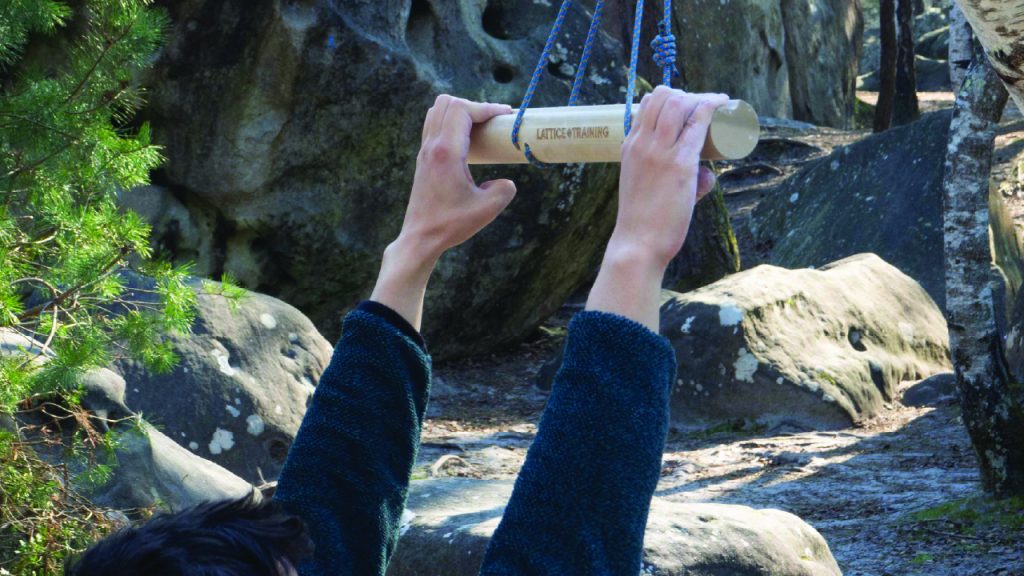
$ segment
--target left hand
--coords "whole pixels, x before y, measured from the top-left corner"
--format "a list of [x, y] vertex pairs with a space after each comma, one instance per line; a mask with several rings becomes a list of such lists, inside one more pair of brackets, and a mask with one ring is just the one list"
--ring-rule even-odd
[[466, 241], [495, 219], [509, 204], [515, 196], [516, 186], [511, 180], [503, 179], [488, 181], [478, 186], [473, 179], [467, 164], [471, 128], [474, 123], [484, 122], [498, 115], [511, 113], [512, 109], [509, 105], [473, 102], [443, 94], [438, 97], [426, 116], [412, 190], [403, 225], [401, 236], [416, 238], [416, 242], [426, 249], [429, 256], [438, 257], [445, 251]]
[[468, 168], [467, 161], [471, 129], [474, 123], [484, 122], [498, 115], [512, 113], [512, 108], [506, 105], [473, 102], [440, 94], [426, 116], [412, 189], [401, 232], [398, 237], [385, 251], [380, 272], [371, 299], [390, 307], [401, 315], [416, 329], [420, 330], [426, 285], [437, 261], [445, 251], [466, 241], [495, 219], [511, 202], [517, 190], [511, 180], [493, 180], [477, 186]]

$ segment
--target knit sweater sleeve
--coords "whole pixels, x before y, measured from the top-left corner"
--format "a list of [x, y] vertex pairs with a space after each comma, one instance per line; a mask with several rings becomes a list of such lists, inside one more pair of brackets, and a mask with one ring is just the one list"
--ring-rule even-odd
[[379, 304], [365, 303], [345, 317], [342, 336], [328, 368], [323, 373], [281, 473], [274, 498], [290, 512], [301, 516], [308, 526], [315, 546], [315, 556], [298, 567], [301, 576], [382, 575], [396, 544], [411, 473], [419, 443], [429, 390], [431, 362], [417, 332], [395, 313]]
[[674, 353], [667, 340], [632, 320], [602, 312], [587, 311], [577, 314], [570, 325], [563, 364], [557, 375], [535, 439], [519, 475], [502, 520], [489, 545], [480, 574], [487, 576], [512, 575], [637, 575], [641, 569], [644, 532], [651, 499], [660, 475], [661, 459], [669, 421], [668, 402], [676, 367]]

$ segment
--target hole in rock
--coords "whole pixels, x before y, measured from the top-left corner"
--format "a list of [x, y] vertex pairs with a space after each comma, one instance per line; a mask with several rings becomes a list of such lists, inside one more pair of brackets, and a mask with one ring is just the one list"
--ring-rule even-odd
[[410, 6], [406, 29], [406, 40], [410, 45], [419, 49], [425, 49], [433, 43], [433, 31], [435, 26], [436, 20], [431, 4], [426, 0], [412, 0]]
[[270, 456], [274, 462], [281, 464], [285, 462], [289, 448], [289, 444], [281, 439], [274, 439], [269, 442], [267, 448]]
[[564, 66], [564, 62], [559, 61], [549, 62], [547, 66], [548, 73], [557, 78], [565, 80], [575, 80], [570, 66]]
[[[500, 40], [510, 40], [526, 37], [542, 21], [549, 27], [551, 20], [544, 15], [545, 9], [534, 12], [532, 7], [524, 13], [521, 0], [487, 0], [481, 19], [481, 26], [484, 32], [493, 38]], [[537, 5], [537, 0], [533, 2]]]
[[859, 330], [850, 330], [848, 335], [848, 339], [851, 345], [855, 350], [863, 352], [866, 351], [866, 347], [863, 341], [863, 333]]
[[493, 2], [489, 2], [483, 13], [482, 20], [482, 26], [484, 31], [489, 35], [497, 39], [506, 40], [510, 39], [511, 35], [507, 25], [503, 7], [499, 3]]
[[495, 81], [499, 83], [506, 84], [512, 82], [515, 76], [515, 71], [511, 66], [503, 64], [497, 64], [493, 69], [493, 76]]

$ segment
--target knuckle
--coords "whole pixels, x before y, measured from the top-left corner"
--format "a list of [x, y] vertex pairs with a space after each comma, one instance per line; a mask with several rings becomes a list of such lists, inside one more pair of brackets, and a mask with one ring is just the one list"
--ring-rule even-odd
[[679, 96], [674, 95], [668, 99], [665, 104], [665, 110], [675, 112], [681, 112], [684, 108], [686, 104], [683, 98]]
[[453, 154], [452, 148], [450, 144], [442, 140], [433, 140], [424, 147], [424, 156], [427, 161], [434, 164], [443, 164], [449, 161]]

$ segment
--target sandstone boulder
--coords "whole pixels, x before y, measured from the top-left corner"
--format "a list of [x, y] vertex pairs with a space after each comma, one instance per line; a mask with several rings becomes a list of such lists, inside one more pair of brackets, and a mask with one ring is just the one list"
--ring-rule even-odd
[[661, 316], [662, 333], [675, 347], [679, 369], [671, 406], [673, 419], [685, 426], [701, 421], [747, 419], [771, 426], [784, 423], [807, 429], [832, 429], [845, 427], [881, 413], [887, 406], [898, 401], [897, 386], [901, 381], [916, 380], [950, 369], [947, 330], [942, 313], [918, 283], [873, 254], [861, 254], [818, 269], [787, 270], [764, 264], [687, 294], [667, 293]]
[[955, 401], [957, 392], [955, 374], [951, 372], [944, 372], [933, 375], [914, 384], [906, 389], [902, 395], [902, 401], [904, 405], [917, 407], [938, 405], [943, 402]]
[[99, 505], [117, 509], [133, 509], [157, 506], [173, 511], [184, 509], [206, 501], [239, 498], [253, 491], [252, 485], [224, 468], [191, 452], [143, 420], [137, 429], [128, 430], [118, 436], [115, 454], [117, 459], [110, 480], [101, 486], [88, 491], [91, 500]]
[[827, 126], [848, 128], [853, 117], [858, 58], [863, 32], [863, 20], [859, 3], [846, 0], [781, 0], [786, 33], [786, 52], [788, 67], [788, 77], [793, 106], [793, 118]]
[[[559, 6], [532, 2], [443, 2], [431, 0], [372, 2], [264, 2], [191, 0], [165, 3], [173, 22], [168, 41], [146, 84], [151, 87], [147, 118], [153, 123], [155, 140], [164, 146], [169, 162], [155, 181], [170, 190], [200, 224], [212, 223], [211, 244], [181, 252], [203, 264], [196, 273], [212, 277], [229, 270], [247, 287], [279, 297], [304, 311], [328, 337], [336, 337], [344, 311], [369, 295], [384, 248], [399, 232], [411, 182], [424, 114], [439, 93], [518, 104]], [[540, 170], [523, 166], [473, 169], [480, 180], [508, 176], [518, 184], [518, 198], [509, 211], [480, 236], [444, 257], [430, 287], [425, 322], [434, 355], [477, 353], [526, 335], [593, 274], [614, 219], [615, 164]], [[574, 5], [533, 106], [564, 105], [589, 21], [589, 13]], [[582, 102], [608, 103], [622, 100], [623, 73], [618, 42], [601, 34], [593, 52], [590, 77], [583, 90]]]
[[[749, 223], [754, 245], [762, 251], [757, 260], [789, 268], [820, 266], [862, 252], [874, 253], [918, 281], [941, 308], [945, 307], [945, 282], [943, 230], [942, 183], [950, 117], [950, 111], [926, 114], [920, 121], [871, 136], [849, 146], [838, 148], [830, 155], [810, 162], [769, 192], [751, 215]], [[1010, 280], [1011, 295], [1016, 294], [1020, 283], [1019, 243], [1012, 226], [1007, 226], [1006, 208], [998, 194], [990, 194], [996, 262], [1005, 269]]]
[[[778, 510], [758, 510], [738, 505], [677, 503], [656, 497], [653, 501], [647, 526], [642, 573], [669, 576], [837, 576], [841, 573], [825, 541], [816, 530], [795, 516]], [[489, 538], [499, 523], [512, 488], [512, 482], [459, 479], [436, 479], [413, 483], [405, 517], [407, 522], [387, 574], [391, 576], [408, 576], [424, 574], [444, 574], [450, 576], [472, 576], [478, 573]]]
[[[696, 0], [674, 4], [681, 85], [694, 92], [724, 92], [751, 102], [762, 116], [799, 119], [821, 125], [844, 127], [854, 104], [854, 84], [863, 28], [861, 4], [850, 0]], [[620, 16], [610, 24], [622, 38], [628, 36], [635, 0], [609, 0], [609, 10]], [[656, 20], [661, 16], [655, 8], [645, 11], [644, 36], [649, 37], [656, 33]], [[661, 73], [649, 62], [646, 51], [642, 49], [640, 69], [647, 78], [658, 79]]]
[[[181, 447], [161, 431], [128, 409], [125, 404], [125, 381], [118, 373], [102, 368], [88, 371], [79, 380], [81, 407], [92, 416], [90, 423], [96, 433], [110, 433], [113, 453], [97, 452], [80, 459], [82, 439], [74, 436], [81, 431], [79, 426], [53, 422], [48, 414], [60, 414], [60, 411], [27, 411], [20, 415], [17, 424], [26, 425], [27, 437], [40, 457], [54, 465], [67, 466], [71, 482], [95, 504], [119, 510], [131, 510], [158, 507], [171, 510], [180, 510], [204, 501], [240, 497], [253, 490], [252, 485], [229, 471]], [[42, 344], [7, 330], [0, 330], [0, 355], [38, 354]], [[16, 433], [15, 422], [0, 414], [0, 429]], [[109, 474], [96, 475], [96, 464], [107, 466]], [[39, 360], [46, 362], [51, 355], [45, 353]], [[75, 452], [67, 450], [74, 444]]]
[[[235, 306], [219, 292], [219, 284], [195, 282], [199, 311], [191, 334], [173, 334], [168, 337], [181, 361], [170, 374], [153, 374], [137, 362], [123, 360], [114, 365], [126, 381], [125, 403], [132, 411], [141, 413], [185, 449], [210, 460], [253, 483], [276, 479], [302, 418], [316, 382], [330, 360], [332, 348], [305, 316], [289, 305], [265, 295], [249, 293]], [[130, 284], [133, 291], [144, 287], [147, 280], [137, 278]], [[143, 293], [128, 297], [144, 299]]]

